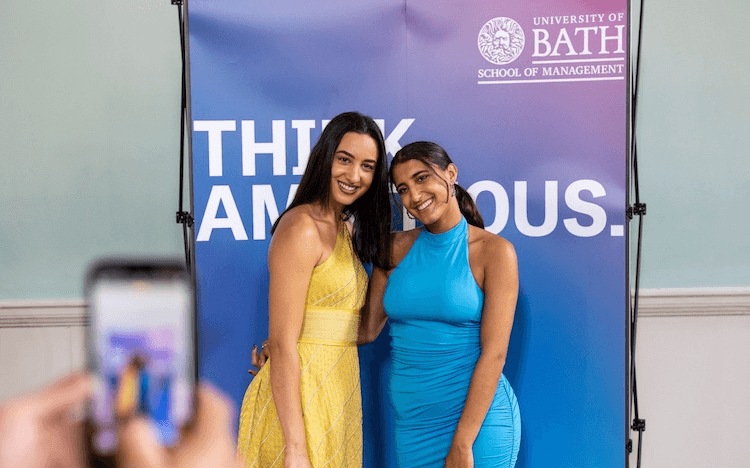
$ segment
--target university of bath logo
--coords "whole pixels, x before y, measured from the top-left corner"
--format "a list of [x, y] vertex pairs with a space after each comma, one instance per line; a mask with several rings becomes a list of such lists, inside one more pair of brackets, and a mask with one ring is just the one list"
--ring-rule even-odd
[[497, 17], [488, 21], [481, 29], [478, 36], [478, 43], [479, 51], [486, 60], [497, 65], [504, 65], [512, 62], [519, 57], [524, 48], [525, 40], [524, 33], [520, 25], [512, 19], [504, 17]]

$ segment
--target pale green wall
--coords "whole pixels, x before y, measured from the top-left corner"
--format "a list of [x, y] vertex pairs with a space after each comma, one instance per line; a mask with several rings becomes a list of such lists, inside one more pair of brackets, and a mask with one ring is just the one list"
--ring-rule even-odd
[[182, 233], [173, 216], [177, 208], [180, 77], [179, 42], [177, 11], [168, 0], [2, 0], [0, 10], [0, 299], [51, 298], [76, 298], [82, 296], [82, 276], [88, 262], [99, 255], [115, 253], [149, 253], [182, 254]]
[[749, 0], [688, 1], [658, 0], [646, 2], [643, 24], [639, 118], [637, 128], [642, 201], [647, 202], [648, 212], [645, 218], [641, 287], [750, 286], [750, 217], [747, 210], [750, 199], [750, 52], [747, 25], [750, 14]]
[[[179, 40], [176, 8], [167, 0], [3, 0], [0, 9], [0, 299], [82, 297], [81, 279], [87, 262], [99, 255], [118, 252], [182, 254], [181, 228], [173, 222], [177, 204], [179, 85]], [[750, 197], [750, 58], [745, 31], [750, 5], [746, 0], [662, 0], [645, 3], [640, 114], [638, 128], [642, 199], [647, 202], [642, 287], [750, 286], [750, 219], [744, 211]]]

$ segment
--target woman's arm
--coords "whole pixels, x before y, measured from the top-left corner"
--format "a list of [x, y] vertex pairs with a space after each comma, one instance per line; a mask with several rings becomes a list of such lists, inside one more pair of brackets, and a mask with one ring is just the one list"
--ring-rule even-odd
[[373, 266], [373, 270], [369, 280], [368, 289], [365, 304], [361, 311], [361, 315], [357, 343], [359, 345], [370, 343], [378, 337], [388, 319], [383, 304], [383, 299], [387, 283], [388, 273], [380, 268]]
[[305, 432], [300, 399], [300, 365], [297, 344], [302, 328], [305, 298], [313, 268], [319, 261], [321, 254], [321, 239], [314, 221], [303, 213], [290, 212], [283, 217], [271, 241], [268, 258], [270, 276], [269, 293], [269, 335], [268, 344], [273, 361], [270, 373], [271, 389], [285, 440], [285, 466], [310, 466], [307, 454]]
[[505, 362], [515, 311], [518, 293], [518, 271], [516, 253], [511, 243], [503, 238], [493, 236], [483, 242], [481, 255], [484, 265], [483, 289], [485, 298], [483, 306], [480, 337], [481, 352], [472, 376], [465, 406], [458, 424], [445, 465], [447, 467], [473, 467], [472, 447], [496, 392]]
[[[385, 325], [388, 317], [384, 307], [383, 300], [388, 280], [391, 270], [387, 271], [374, 266], [369, 282], [366, 301], [361, 311], [361, 316], [357, 343], [358, 345], [370, 343], [377, 338]], [[421, 231], [421, 228], [402, 232], [391, 233], [391, 268], [394, 268], [403, 260]]]

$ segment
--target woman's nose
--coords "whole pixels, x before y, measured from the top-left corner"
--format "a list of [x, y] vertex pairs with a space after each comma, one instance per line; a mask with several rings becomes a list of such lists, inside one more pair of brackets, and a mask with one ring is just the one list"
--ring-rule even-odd
[[360, 176], [360, 172], [359, 168], [355, 165], [351, 165], [349, 169], [347, 175], [349, 178], [351, 182], [359, 182]]

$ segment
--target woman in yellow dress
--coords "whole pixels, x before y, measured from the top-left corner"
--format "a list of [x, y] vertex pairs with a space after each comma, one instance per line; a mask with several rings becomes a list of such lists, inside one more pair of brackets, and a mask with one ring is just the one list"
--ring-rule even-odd
[[139, 404], [143, 398], [141, 384], [142, 374], [146, 363], [145, 359], [139, 354], [135, 354], [128, 363], [120, 375], [115, 398], [115, 414], [120, 418], [124, 418], [135, 415], [141, 409]]
[[362, 261], [387, 269], [390, 258], [389, 234], [391, 219], [385, 146], [381, 131], [371, 118], [355, 112], [348, 112], [337, 116], [326, 126], [311, 153], [294, 200], [273, 226], [268, 258], [270, 276], [269, 293], [269, 347], [273, 362], [269, 359], [248, 387], [241, 408], [238, 444], [238, 453], [248, 468], [357, 468], [362, 466], [362, 415], [358, 357], [356, 345], [360, 310], [364, 303], [368, 280]]

